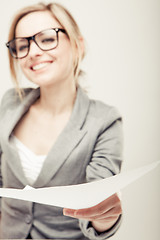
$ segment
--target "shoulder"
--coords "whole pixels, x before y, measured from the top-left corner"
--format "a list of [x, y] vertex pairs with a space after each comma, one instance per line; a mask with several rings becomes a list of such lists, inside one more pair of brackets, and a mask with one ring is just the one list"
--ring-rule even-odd
[[103, 122], [108, 125], [109, 125], [118, 120], [121, 120], [122, 118], [120, 113], [118, 109], [114, 106], [112, 106], [103, 102], [99, 100], [90, 99], [90, 104], [89, 115], [93, 118], [94, 118], [98, 121]]
[[31, 88], [24, 88], [23, 91], [23, 99], [20, 99], [20, 98], [17, 91], [15, 90], [17, 89], [12, 88], [10, 89], [8, 89], [3, 96], [1, 102], [1, 110], [4, 109], [12, 108], [16, 107], [23, 102], [26, 97], [33, 89]]
[[98, 120], [107, 119], [105, 118], [112, 119], [117, 119], [121, 118], [121, 115], [118, 109], [114, 106], [108, 104], [100, 100], [93, 99], [88, 96], [88, 94], [83, 88], [79, 87], [79, 99], [80, 97], [79, 103], [81, 100], [81, 108], [86, 109], [84, 108], [88, 108], [88, 114], [89, 116]]
[[122, 117], [118, 109], [114, 106], [108, 104], [100, 100], [93, 99], [89, 97], [87, 92], [83, 89], [80, 88], [80, 92], [79, 96], [81, 97], [81, 105], [79, 110], [83, 109], [83, 111], [78, 111], [85, 114], [87, 123], [93, 123], [98, 126], [101, 126], [102, 128], [103, 129], [108, 127], [117, 121], [120, 122], [122, 121]]

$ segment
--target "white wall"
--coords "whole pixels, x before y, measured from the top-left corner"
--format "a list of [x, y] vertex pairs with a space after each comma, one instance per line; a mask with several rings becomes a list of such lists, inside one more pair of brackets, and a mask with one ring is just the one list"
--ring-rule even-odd
[[[154, 161], [160, 160], [160, 109], [159, 104], [160, 78], [160, 49], [159, 45], [160, 41], [160, 0], [58, 0], [58, 2], [63, 3], [71, 12], [78, 22], [87, 43], [87, 56], [84, 62], [83, 67], [86, 72], [85, 81], [88, 87], [89, 95], [117, 107], [122, 114], [124, 121], [124, 131], [125, 141], [123, 170], [128, 170], [145, 165]], [[124, 220], [120, 229], [112, 239], [117, 240], [160, 240], [160, 166], [126, 188], [122, 191], [123, 197]], [[4, 44], [7, 40], [8, 29], [11, 17], [15, 11], [25, 5], [38, 2], [37, 0], [6, 0], [0, 2], [0, 66], [1, 76], [0, 99], [7, 88], [12, 86], [8, 68], [7, 51]]]

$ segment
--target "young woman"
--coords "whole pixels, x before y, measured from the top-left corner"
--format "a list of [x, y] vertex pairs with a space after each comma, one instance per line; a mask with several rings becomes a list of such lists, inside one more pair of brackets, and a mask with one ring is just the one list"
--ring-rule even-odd
[[[75, 21], [69, 12], [62, 6], [56, 3], [46, 4], [40, 4], [27, 7], [19, 11], [14, 18], [10, 30], [7, 46], [9, 50], [10, 69], [17, 87], [6, 92], [2, 100], [0, 111], [0, 144], [1, 166], [1, 187], [22, 189], [27, 185], [37, 188], [64, 185], [78, 184], [112, 176], [120, 171], [122, 159], [122, 128], [121, 117], [115, 108], [98, 101], [89, 99], [78, 83], [78, 78], [80, 74], [80, 64], [85, 54], [84, 40]], [[120, 226], [122, 210], [119, 196], [116, 194], [95, 206], [87, 209], [65, 209], [34, 203], [6, 198], [2, 198], [1, 209], [1, 239], [20, 239], [31, 238], [42, 239], [46, 238], [55, 239], [106, 239], [113, 235]], [[30, 88], [20, 89], [17, 78], [18, 74], [18, 66], [29, 80], [35, 84], [37, 88]]]

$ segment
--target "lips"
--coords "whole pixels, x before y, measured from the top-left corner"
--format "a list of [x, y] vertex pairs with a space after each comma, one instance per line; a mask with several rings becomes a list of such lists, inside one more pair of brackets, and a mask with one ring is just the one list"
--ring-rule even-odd
[[46, 67], [52, 63], [52, 61], [46, 61], [48, 62], [43, 62], [37, 63], [31, 66], [31, 70], [36, 71], [40, 70]]

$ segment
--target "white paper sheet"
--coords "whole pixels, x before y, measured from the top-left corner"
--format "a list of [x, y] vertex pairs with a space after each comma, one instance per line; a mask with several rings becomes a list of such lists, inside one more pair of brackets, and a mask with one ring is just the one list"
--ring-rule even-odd
[[33, 202], [60, 207], [70, 208], [75, 209], [79, 209], [91, 207], [99, 203], [107, 198], [113, 194], [119, 191], [131, 183], [150, 171], [157, 167], [160, 161], [158, 161], [140, 168], [126, 172], [121, 172], [120, 174], [104, 179], [89, 183], [81, 184], [77, 185], [63, 186], [56, 187], [42, 188], [35, 189], [27, 186], [26, 188], [22, 189], [18, 189], [0, 188], [0, 196], [3, 197], [12, 198], [21, 200], [25, 200]]

